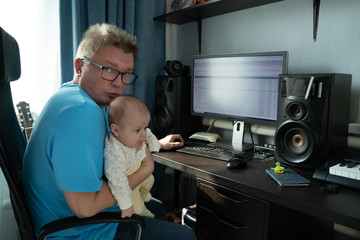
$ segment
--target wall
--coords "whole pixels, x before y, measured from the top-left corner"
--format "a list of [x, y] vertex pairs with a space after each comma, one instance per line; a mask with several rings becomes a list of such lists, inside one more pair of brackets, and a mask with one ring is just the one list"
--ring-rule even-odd
[[[350, 109], [350, 122], [360, 122], [359, 106], [360, 84], [360, 0], [321, 0], [320, 8], [317, 41], [313, 43], [313, 0], [287, 0], [284, 1], [204, 19], [202, 23], [202, 54], [211, 54], [280, 51], [285, 50], [289, 52], [288, 73], [328, 73], [335, 72], [352, 74], [352, 84]], [[192, 65], [192, 55], [199, 54], [198, 45], [197, 22], [180, 25], [167, 24], [167, 59], [172, 60], [176, 59], [187, 65]], [[360, 234], [357, 230], [354, 234], [356, 239], [360, 239]]]
[[[289, 52], [289, 73], [327, 73], [332, 72], [351, 73], [353, 77], [350, 110], [350, 122], [359, 121], [360, 67], [360, 19], [359, 15], [360, 9], [360, 0], [321, 0], [320, 8], [317, 41], [313, 43], [313, 0], [287, 0], [284, 1], [222, 15], [202, 20], [202, 54], [240, 53], [245, 52], [256, 52], [285, 50]], [[192, 55], [199, 54], [198, 45], [197, 22], [180, 25], [167, 24], [168, 43], [167, 50], [167, 59], [176, 59], [187, 65], [192, 65]]]

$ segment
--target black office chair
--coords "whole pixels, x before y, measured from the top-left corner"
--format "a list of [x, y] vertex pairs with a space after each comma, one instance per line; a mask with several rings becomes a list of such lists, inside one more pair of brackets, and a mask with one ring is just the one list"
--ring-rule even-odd
[[[10, 85], [10, 82], [19, 79], [21, 73], [19, 47], [15, 39], [0, 27], [0, 121], [0, 166], [8, 184], [12, 206], [19, 230], [21, 239], [31, 240], [35, 239], [35, 234], [33, 226], [27, 206], [22, 186], [22, 168], [23, 156], [26, 145], [25, 138], [17, 119], [13, 104]], [[38, 239], [44, 239], [49, 235], [55, 232], [82, 225], [101, 223], [132, 223], [137, 225], [137, 239], [140, 239], [141, 231], [145, 226], [144, 219], [138, 215], [134, 215], [130, 218], [121, 218], [121, 212], [102, 212], [92, 217], [81, 219], [74, 216], [56, 220], [47, 224], [40, 230]]]

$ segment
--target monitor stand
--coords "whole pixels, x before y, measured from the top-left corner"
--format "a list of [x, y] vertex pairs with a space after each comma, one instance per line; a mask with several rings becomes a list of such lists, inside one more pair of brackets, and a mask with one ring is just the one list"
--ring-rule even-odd
[[253, 144], [245, 143], [244, 144], [244, 139], [245, 123], [241, 121], [235, 121], [233, 128], [232, 140], [230, 141], [220, 141], [215, 143], [211, 143], [211, 145], [213, 145], [230, 149], [240, 151], [245, 151], [249, 150], [253, 148]]
[[238, 149], [241, 151], [243, 147], [244, 131], [245, 127], [245, 123], [240, 121], [235, 121], [234, 126], [233, 124], [232, 142], [232, 146], [234, 149]]

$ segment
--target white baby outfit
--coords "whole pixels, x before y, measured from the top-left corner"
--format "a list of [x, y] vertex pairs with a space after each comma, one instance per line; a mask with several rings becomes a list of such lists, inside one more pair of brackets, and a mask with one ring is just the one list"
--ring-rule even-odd
[[147, 134], [146, 139], [146, 143], [144, 143], [138, 148], [129, 148], [116, 139], [110, 131], [105, 139], [104, 160], [104, 171], [106, 178], [107, 176], [109, 186], [121, 210], [129, 208], [133, 205], [136, 214], [153, 218], [154, 216], [145, 206], [144, 201], [146, 202], [150, 201], [151, 197], [150, 190], [154, 182], [154, 178], [152, 174], [132, 191], [129, 185], [127, 177], [137, 170], [140, 166], [142, 161], [146, 156], [146, 144], [149, 148], [150, 152], [158, 152], [161, 146], [155, 135], [147, 128], [146, 130]]

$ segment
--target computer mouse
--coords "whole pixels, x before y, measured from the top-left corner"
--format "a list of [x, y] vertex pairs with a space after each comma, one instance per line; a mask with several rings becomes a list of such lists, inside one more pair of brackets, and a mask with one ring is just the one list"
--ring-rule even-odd
[[227, 168], [232, 169], [245, 169], [247, 166], [247, 162], [244, 158], [238, 157], [234, 157], [230, 159], [229, 159], [227, 163]]

